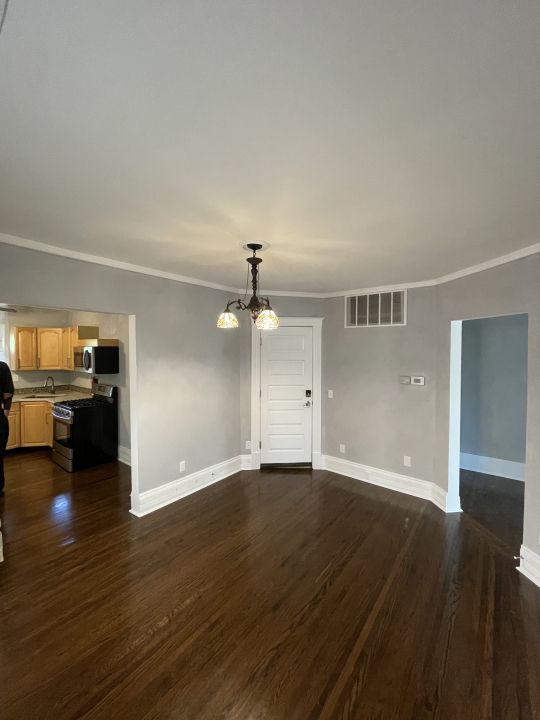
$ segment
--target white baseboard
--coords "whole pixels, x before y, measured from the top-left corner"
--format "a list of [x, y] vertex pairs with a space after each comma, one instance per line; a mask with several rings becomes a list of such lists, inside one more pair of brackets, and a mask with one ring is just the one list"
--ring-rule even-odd
[[322, 455], [323, 468], [342, 475], [388, 489], [400, 492], [433, 502], [438, 507], [446, 513], [457, 512], [461, 511], [459, 504], [452, 503], [447, 492], [432, 482], [427, 481], [372, 467], [332, 456]]
[[206, 468], [139, 494], [138, 502], [132, 501], [131, 513], [139, 517], [146, 515], [154, 511], [224, 479], [240, 471], [243, 467], [243, 456], [238, 456]]
[[251, 470], [252, 468], [252, 458], [250, 454], [240, 455], [241, 461], [241, 470]]
[[514, 462], [501, 459], [461, 452], [460, 457], [460, 468], [466, 470], [522, 481], [525, 481], [525, 463]]
[[537, 553], [524, 546], [521, 546], [520, 553], [521, 558], [520, 565], [517, 569], [526, 577], [535, 584], [540, 587], [540, 555]]
[[130, 466], [131, 464], [131, 449], [123, 446], [118, 446], [118, 460], [121, 462]]

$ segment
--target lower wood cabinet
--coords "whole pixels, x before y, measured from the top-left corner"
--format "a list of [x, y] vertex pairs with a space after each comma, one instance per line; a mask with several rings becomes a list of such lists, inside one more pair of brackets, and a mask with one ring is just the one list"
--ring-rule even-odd
[[8, 417], [9, 425], [9, 436], [6, 450], [20, 447], [20, 412], [19, 403], [14, 403]]
[[53, 425], [51, 413], [51, 405], [47, 402], [20, 402], [20, 433], [21, 439], [20, 446], [24, 447], [43, 446], [52, 445], [52, 429]]

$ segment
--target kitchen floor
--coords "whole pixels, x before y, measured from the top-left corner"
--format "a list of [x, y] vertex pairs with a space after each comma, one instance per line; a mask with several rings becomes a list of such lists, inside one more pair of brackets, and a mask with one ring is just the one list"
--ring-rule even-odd
[[129, 514], [130, 469], [118, 462], [66, 476], [41, 450], [23, 462], [13, 455], [7, 459], [8, 493], [0, 507], [6, 530], [5, 562], [0, 565], [0, 679], [2, 720], [247, 720], [379, 720], [534, 719], [540, 717], [540, 590], [516, 571], [510, 548], [466, 513], [446, 515], [429, 502], [322, 471], [257, 471], [240, 473], [140, 519]]

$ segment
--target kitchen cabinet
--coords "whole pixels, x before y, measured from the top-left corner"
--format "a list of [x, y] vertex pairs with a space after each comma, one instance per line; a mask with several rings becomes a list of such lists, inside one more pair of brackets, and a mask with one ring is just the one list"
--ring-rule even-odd
[[53, 427], [54, 419], [52, 413], [52, 405], [48, 402], [48, 407], [45, 414], [46, 427], [47, 439], [47, 445], [52, 448], [53, 444]]
[[62, 329], [62, 359], [63, 369], [68, 370], [74, 370], [74, 358], [73, 354], [74, 336], [76, 332], [76, 328], [66, 327]]
[[45, 446], [52, 445], [52, 426], [51, 405], [47, 402], [20, 402], [20, 431], [21, 447]]
[[18, 403], [14, 403], [8, 417], [9, 425], [9, 435], [6, 449], [11, 449], [20, 447], [20, 411]]
[[110, 344], [114, 341], [97, 341], [99, 330], [99, 326], [74, 326], [72, 327], [12, 327], [11, 334], [13, 352], [11, 362], [13, 369], [18, 371], [39, 370], [74, 370], [74, 347], [101, 342], [105, 344]]
[[13, 328], [14, 348], [15, 355], [13, 364], [16, 370], [20, 370], [24, 371], [37, 369], [37, 333], [36, 328], [20, 327]]
[[55, 370], [63, 369], [65, 365], [63, 361], [63, 328], [40, 328], [37, 328], [37, 363], [38, 369]]

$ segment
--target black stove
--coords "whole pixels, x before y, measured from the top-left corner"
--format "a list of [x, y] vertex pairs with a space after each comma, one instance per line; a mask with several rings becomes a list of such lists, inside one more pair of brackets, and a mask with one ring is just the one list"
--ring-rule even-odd
[[73, 471], [116, 459], [118, 451], [118, 418], [117, 387], [94, 383], [92, 397], [55, 403], [52, 411], [54, 425], [53, 460], [66, 470]]

